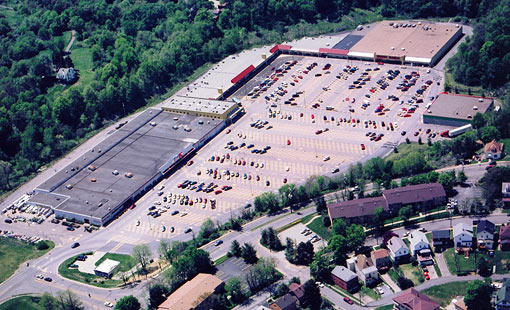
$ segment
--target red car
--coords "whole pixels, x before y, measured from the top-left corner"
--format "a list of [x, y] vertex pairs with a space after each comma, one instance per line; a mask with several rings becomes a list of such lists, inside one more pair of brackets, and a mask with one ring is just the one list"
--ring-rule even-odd
[[354, 303], [349, 297], [344, 297], [343, 300], [347, 303], [351, 305], [355, 304]]
[[361, 144], [361, 149], [363, 150], [367, 149], [366, 148], [364, 144]]
[[291, 145], [291, 141], [289, 140], [287, 140], [287, 145]]
[[214, 193], [217, 195], [222, 193], [222, 190], [216, 190]]

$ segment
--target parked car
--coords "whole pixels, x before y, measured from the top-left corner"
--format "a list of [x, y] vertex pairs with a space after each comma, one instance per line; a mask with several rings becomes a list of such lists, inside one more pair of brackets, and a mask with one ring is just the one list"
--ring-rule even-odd
[[75, 248], [80, 246], [80, 243], [76, 242], [72, 244], [71, 247], [72, 248], [74, 249]]

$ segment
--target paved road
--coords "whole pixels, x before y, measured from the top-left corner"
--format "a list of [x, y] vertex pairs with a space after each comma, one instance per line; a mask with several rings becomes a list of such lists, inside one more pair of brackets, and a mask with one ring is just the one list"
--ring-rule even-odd
[[72, 30], [71, 33], [72, 36], [68, 44], [65, 49], [65, 52], [69, 52], [75, 40], [75, 36], [76, 32], [75, 30]]

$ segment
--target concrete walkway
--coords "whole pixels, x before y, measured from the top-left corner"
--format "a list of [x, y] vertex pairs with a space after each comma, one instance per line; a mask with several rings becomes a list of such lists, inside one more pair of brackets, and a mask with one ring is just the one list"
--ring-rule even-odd
[[384, 273], [386, 274], [381, 274], [382, 279], [386, 282], [386, 284], [390, 286], [392, 290], [396, 293], [400, 292], [401, 290], [398, 286], [389, 275], [388, 273]]
[[443, 277], [447, 277], [452, 275], [448, 269], [443, 253], [436, 253], [435, 256], [437, 264], [441, 272], [442, 276]]

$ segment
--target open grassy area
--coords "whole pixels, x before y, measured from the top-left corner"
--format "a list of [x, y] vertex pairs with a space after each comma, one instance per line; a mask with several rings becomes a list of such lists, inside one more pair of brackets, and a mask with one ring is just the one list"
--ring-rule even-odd
[[411, 280], [414, 284], [416, 286], [424, 282], [424, 277], [421, 270], [420, 270], [418, 266], [414, 266], [410, 263], [406, 264], [403, 264], [399, 266], [400, 269], [405, 277]]
[[74, 48], [76, 45], [76, 41], [73, 45], [70, 56], [76, 69], [78, 69], [80, 76], [78, 82], [74, 85], [82, 85], [80, 86], [88, 85], [92, 81], [94, 74], [92, 70], [93, 66], [92, 55], [92, 50], [87, 47], [80, 47]]
[[4, 281], [11, 276], [22, 263], [26, 261], [40, 257], [49, 251], [54, 247], [54, 243], [51, 241], [45, 241], [49, 245], [48, 249], [42, 251], [38, 250], [36, 245], [31, 245], [15, 239], [3, 237], [0, 237], [0, 283]]
[[301, 218], [301, 223], [305, 224], [309, 222], [313, 217], [317, 215], [317, 214], [315, 211], [314, 213], [307, 215]]
[[308, 228], [325, 240], [329, 240], [331, 236], [330, 232], [329, 232], [328, 228], [323, 225], [323, 221], [322, 217], [317, 217], [319, 218], [314, 219], [311, 223], [307, 225]]
[[[88, 284], [99, 287], [105, 288], [109, 288], [116, 287], [124, 283], [120, 280], [105, 279], [101, 277], [97, 277], [96, 275], [84, 273], [80, 272], [77, 268], [69, 268], [68, 266], [74, 263], [76, 259], [79, 255], [77, 255], [67, 259], [59, 265], [58, 270], [59, 274], [64, 277], [68, 279]], [[125, 269], [125, 266], [120, 266], [119, 269]]]
[[[449, 270], [452, 274], [456, 274], [470, 272], [475, 269], [475, 257], [474, 253], [470, 253], [469, 257], [467, 258], [463, 255], [456, 254], [454, 248], [448, 248], [444, 253], [445, 260]], [[477, 253], [477, 257], [480, 255], [486, 255], [484, 254]], [[458, 261], [456, 265], [455, 259]], [[458, 263], [458, 268], [456, 267]]]
[[36, 296], [20, 296], [8, 300], [0, 305], [0, 310], [17, 310], [21, 309], [26, 310], [43, 310], [43, 307], [39, 306], [38, 301], [39, 303], [40, 297]]
[[374, 300], [377, 300], [381, 298], [381, 296], [379, 294], [375, 293], [374, 289], [369, 288], [365, 286], [363, 286], [362, 285], [361, 290], [362, 295], [364, 295], [368, 296]]
[[[456, 91], [461, 94], [466, 94], [478, 96], [485, 95], [485, 96], [489, 96], [489, 92], [488, 94], [481, 86], [467, 86], [459, 83], [454, 80], [452, 74], [448, 71], [450, 70], [445, 70], [445, 86], [449, 85], [451, 88], [449, 92], [452, 93], [456, 93]], [[468, 92], [471, 91], [471, 93]]]
[[393, 281], [397, 284], [398, 284], [398, 278], [399, 276], [397, 272], [392, 268], [388, 271], [388, 274]]
[[442, 307], [446, 307], [451, 301], [454, 297], [461, 295], [465, 295], [467, 291], [467, 286], [469, 283], [467, 280], [462, 282], [454, 282], [436, 286], [431, 287], [422, 291], [422, 292], [430, 297], [440, 303]]
[[389, 304], [391, 305], [387, 305], [376, 308], [376, 310], [393, 310], [393, 304]]
[[224, 262], [230, 258], [226, 255], [225, 255], [223, 256], [222, 256], [216, 260], [214, 261], [214, 265], [216, 265], [216, 266]]
[[423, 153], [428, 147], [426, 143], [425, 143], [421, 145], [416, 142], [411, 142], [410, 144], [404, 143], [400, 144], [398, 147], [398, 153], [393, 152], [386, 157], [385, 159], [390, 160], [397, 160], [404, 157], [408, 156], [408, 154], [415, 152], [419, 152]]

